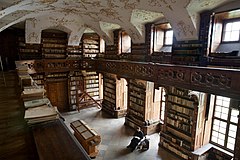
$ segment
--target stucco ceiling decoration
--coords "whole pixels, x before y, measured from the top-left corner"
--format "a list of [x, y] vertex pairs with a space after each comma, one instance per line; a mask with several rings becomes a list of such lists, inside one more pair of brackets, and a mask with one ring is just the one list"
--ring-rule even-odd
[[131, 22], [138, 30], [142, 35], [145, 33], [144, 30], [144, 25], [149, 22], [154, 22], [164, 17], [165, 16], [161, 13], [148, 11], [144, 10], [135, 9], [132, 11]]
[[[210, 10], [222, 5], [226, 4], [224, 3], [231, 1], [229, 0], [189, 0], [189, 2], [187, 6], [186, 7], [187, 11], [188, 10], [190, 17], [192, 20], [196, 28], [198, 29], [200, 18], [199, 13], [204, 11], [206, 10]], [[233, 1], [235, 0], [230, 0]]]
[[[79, 40], [86, 29], [89, 28], [97, 33], [109, 43], [113, 42], [112, 32], [110, 33], [111, 28], [104, 23], [113, 24], [111, 26], [118, 25], [128, 33], [132, 39], [134, 43], [142, 43], [145, 39], [144, 30], [145, 32], [144, 24], [150, 22], [156, 22], [160, 20], [168, 21], [171, 25], [176, 35], [177, 40], [192, 40], [197, 38], [198, 32], [199, 13], [204, 10], [213, 8], [226, 3], [230, 1], [230, 0], [144, 0], [76, 0], [0, 0], [0, 31], [1, 31], [17, 23], [26, 21], [26, 37], [34, 37], [32, 38], [28, 38], [28, 43], [39, 43], [39, 39], [41, 36], [41, 30], [48, 28], [54, 28], [67, 29], [69, 36], [69, 44], [77, 45]], [[35, 18], [35, 24], [31, 21]], [[232, 2], [238, 0], [231, 0]]]

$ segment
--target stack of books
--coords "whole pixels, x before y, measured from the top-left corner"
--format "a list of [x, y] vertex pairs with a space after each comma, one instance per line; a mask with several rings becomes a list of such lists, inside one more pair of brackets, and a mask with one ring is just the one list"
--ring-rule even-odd
[[50, 105], [46, 105], [48, 104], [44, 105], [43, 105], [35, 107], [28, 108], [25, 112], [25, 116], [24, 117], [28, 124], [31, 125], [35, 124], [40, 123], [51, 121], [57, 119], [58, 119], [58, 112], [57, 107], [53, 107]]
[[27, 101], [31, 100], [40, 99], [44, 98], [44, 93], [45, 95], [46, 90], [41, 88], [37, 88], [33, 86], [32, 87], [26, 88], [25, 87], [21, 94], [21, 99], [22, 97], [23, 101]]
[[36, 99], [28, 101], [26, 101], [25, 100], [24, 105], [26, 109], [40, 106], [47, 104], [47, 105], [51, 106], [50, 100], [47, 98], [42, 98], [40, 99]]

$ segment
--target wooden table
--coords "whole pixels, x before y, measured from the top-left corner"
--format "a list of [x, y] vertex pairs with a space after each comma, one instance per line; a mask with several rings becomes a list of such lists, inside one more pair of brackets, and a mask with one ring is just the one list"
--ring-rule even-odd
[[90, 158], [87, 154], [83, 148], [69, 130], [62, 120], [59, 119], [52, 122], [50, 122], [43, 124], [38, 125], [33, 127], [32, 129], [35, 142], [39, 157], [40, 160], [65, 160], [69, 159], [74, 160], [90, 160]]
[[101, 138], [94, 129], [90, 128], [83, 120], [78, 120], [71, 123], [70, 122], [70, 127], [74, 130], [74, 134], [77, 139], [80, 143], [91, 158], [95, 158], [98, 155], [99, 151], [97, 148], [97, 145], [101, 142]]

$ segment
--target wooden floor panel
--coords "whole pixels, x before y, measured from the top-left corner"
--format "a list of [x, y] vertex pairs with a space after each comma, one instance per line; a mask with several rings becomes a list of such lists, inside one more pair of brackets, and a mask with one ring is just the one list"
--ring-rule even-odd
[[24, 119], [24, 108], [19, 98], [20, 92], [18, 85], [16, 74], [15, 72], [5, 72], [5, 76], [7, 87], [5, 87], [4, 81], [1, 73], [0, 78], [0, 109], [0, 160], [35, 160], [39, 159], [36, 150], [33, 137]]

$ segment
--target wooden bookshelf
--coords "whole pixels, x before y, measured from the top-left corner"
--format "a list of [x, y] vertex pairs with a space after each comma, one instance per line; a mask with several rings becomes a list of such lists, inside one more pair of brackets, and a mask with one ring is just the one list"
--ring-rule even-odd
[[67, 59], [71, 59], [75, 60], [78, 59], [82, 59], [83, 55], [82, 47], [82, 43], [80, 43], [79, 46], [67, 46], [66, 53], [67, 51]]
[[68, 84], [69, 88], [69, 98], [70, 110], [76, 110], [79, 104], [78, 98], [79, 100], [79, 98], [82, 94], [84, 90], [83, 88], [84, 84], [84, 79], [82, 74], [81, 71], [74, 71], [69, 74], [69, 86]]
[[118, 53], [119, 47], [119, 43], [118, 45], [119, 41], [119, 30], [115, 30], [113, 31], [114, 37], [114, 44], [112, 45], [106, 45], [106, 49], [104, 57], [106, 59], [119, 59]]
[[102, 109], [107, 112], [113, 116], [115, 116], [116, 104], [116, 76], [111, 74], [104, 74], [103, 77], [103, 101], [102, 103], [103, 107]]
[[84, 94], [80, 96], [80, 97], [78, 101], [80, 109], [82, 107], [87, 107], [97, 105], [95, 104], [99, 105], [98, 101], [99, 102], [101, 101], [100, 97], [99, 82], [99, 77], [98, 73], [97, 73], [93, 71], [89, 72], [91, 71], [82, 70], [83, 80], [83, 88]]
[[153, 106], [154, 87], [154, 83], [152, 82], [141, 80], [134, 79], [130, 79], [128, 82], [128, 105], [126, 118], [125, 123], [127, 125], [134, 128], [141, 127], [144, 133], [147, 134], [155, 133], [158, 129], [159, 125], [159, 121], [156, 121], [156, 123], [149, 123], [155, 120], [152, 119], [152, 118], [154, 114], [153, 110], [154, 104]]
[[150, 59], [151, 62], [155, 62], [170, 63], [171, 62], [171, 58], [172, 54], [171, 52], [155, 52], [151, 54]]
[[131, 48], [131, 54], [130, 59], [134, 61], [144, 61], [142, 62], [146, 61], [146, 57], [148, 53], [147, 52], [147, 47], [145, 43], [141, 43], [137, 44], [132, 43]]
[[96, 56], [100, 51], [100, 38], [97, 34], [93, 33], [86, 33], [82, 36], [83, 52], [83, 56], [86, 57], [96, 57]]
[[41, 46], [40, 44], [27, 44], [25, 43], [25, 39], [24, 35], [20, 35], [19, 34], [17, 43], [18, 45], [18, 51], [19, 59], [22, 60], [27, 60], [38, 59], [42, 59]]
[[132, 116], [136, 117], [140, 120], [144, 122], [144, 118], [145, 102], [146, 94], [145, 96], [146, 86], [145, 84], [140, 82], [141, 83], [134, 82], [132, 79], [129, 84], [129, 106], [128, 110], [130, 118]]
[[66, 54], [67, 38], [67, 34], [63, 33], [57, 33], [43, 32], [42, 35], [42, 53], [44, 58], [47, 59], [64, 59], [66, 58]]
[[176, 64], [193, 65], [199, 65], [201, 60], [202, 52], [202, 45], [200, 42], [196, 41], [192, 41], [182, 42], [184, 41], [179, 42], [175, 40], [175, 41], [172, 48], [172, 63]]
[[88, 71], [84, 73], [85, 76], [84, 77], [85, 89], [88, 94], [94, 99], [98, 99], [100, 98], [99, 95], [99, 77], [98, 73], [94, 72], [95, 71], [91, 72]]
[[[204, 115], [203, 113], [206, 101], [206, 97], [205, 93], [195, 92], [180, 88], [172, 87], [168, 87], [167, 90], [168, 93], [167, 98], [167, 102], [165, 116], [165, 121], [163, 129], [160, 135], [160, 145], [170, 151], [174, 153], [183, 159], [190, 160], [188, 159], [193, 159], [192, 155], [192, 151], [196, 150], [202, 146], [203, 134], [203, 127], [202, 123], [204, 123]], [[197, 120], [201, 120], [198, 123]]]

